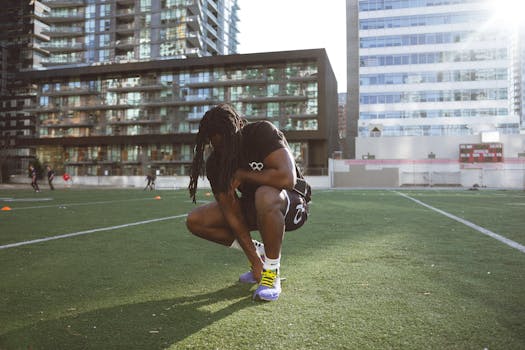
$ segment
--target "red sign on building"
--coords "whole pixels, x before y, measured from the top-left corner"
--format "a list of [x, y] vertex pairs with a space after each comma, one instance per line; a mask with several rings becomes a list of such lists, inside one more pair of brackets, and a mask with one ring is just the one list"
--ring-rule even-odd
[[490, 163], [495, 162], [503, 162], [503, 143], [482, 143], [480, 144], [460, 144], [459, 155], [459, 161], [462, 163], [481, 163], [486, 162]]

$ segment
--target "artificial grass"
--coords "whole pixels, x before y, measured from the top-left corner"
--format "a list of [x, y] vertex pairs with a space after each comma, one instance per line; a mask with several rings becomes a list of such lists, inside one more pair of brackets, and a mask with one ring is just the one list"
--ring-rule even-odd
[[[286, 234], [282, 257], [283, 293], [278, 301], [269, 303], [251, 301], [253, 287], [236, 283], [239, 274], [246, 271], [247, 262], [241, 253], [188, 235], [182, 218], [0, 250], [0, 349], [407, 349], [525, 349], [525, 278], [523, 274], [525, 254], [417, 204], [392, 191], [372, 191], [315, 191], [308, 223], [302, 229]], [[10, 202], [13, 208], [59, 205], [66, 206], [15, 210], [0, 213], [0, 245], [61, 234], [181, 214], [193, 207], [185, 191], [166, 191], [106, 190], [65, 190], [39, 193], [54, 200], [45, 202]], [[488, 228], [523, 244], [525, 234], [518, 229], [525, 221], [520, 215], [525, 194], [517, 191], [403, 191], [414, 198]], [[28, 191], [1, 191], [0, 197], [32, 198], [36, 195]], [[198, 199], [209, 200], [202, 191]], [[498, 219], [489, 219], [496, 212]]]

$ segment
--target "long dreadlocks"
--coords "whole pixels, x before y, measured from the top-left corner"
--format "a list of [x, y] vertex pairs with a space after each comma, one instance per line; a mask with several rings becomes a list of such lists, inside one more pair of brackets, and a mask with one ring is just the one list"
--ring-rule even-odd
[[219, 104], [206, 112], [200, 122], [194, 150], [194, 156], [191, 168], [190, 182], [188, 188], [192, 199], [195, 204], [196, 196], [198, 176], [204, 176], [205, 172], [204, 150], [211, 137], [218, 134], [222, 136], [222, 142], [220, 150], [213, 150], [213, 153], [219, 166], [219, 175], [217, 179], [217, 189], [223, 191], [229, 188], [234, 173], [237, 168], [237, 164], [241, 143], [241, 130], [245, 123], [232, 106], [228, 104]]

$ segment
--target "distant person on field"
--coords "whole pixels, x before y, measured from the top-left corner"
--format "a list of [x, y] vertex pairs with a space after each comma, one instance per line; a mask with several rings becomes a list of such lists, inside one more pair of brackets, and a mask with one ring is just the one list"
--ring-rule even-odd
[[[207, 111], [200, 122], [195, 147], [195, 154], [192, 165], [189, 188], [191, 198], [195, 203], [198, 177], [206, 173], [215, 197], [215, 201], [193, 209], [187, 216], [187, 226], [191, 233], [204, 239], [243, 251], [251, 264], [251, 270], [239, 276], [240, 282], [259, 284], [252, 297], [257, 300], [273, 301], [278, 299], [281, 292], [280, 271], [281, 247], [285, 231], [290, 231], [300, 228], [307, 220], [311, 190], [297, 167], [284, 135], [272, 123], [265, 121], [248, 123], [240, 117], [231, 105], [221, 104]], [[259, 230], [263, 243], [251, 239], [250, 231]], [[211, 147], [211, 154], [205, 160], [205, 152]]]
[[145, 190], [149, 188], [150, 190], [154, 190], [155, 186], [156, 175], [152, 174], [148, 174], [146, 178], [147, 184], [145, 188], [143, 189]]
[[51, 190], [54, 190], [54, 187], [52, 183], [54, 179], [55, 175], [55, 171], [48, 165], [47, 166], [47, 177], [49, 186]]
[[37, 172], [34, 166], [30, 164], [29, 169], [29, 175], [31, 178], [31, 185], [35, 192], [40, 192], [39, 187], [37, 181]]

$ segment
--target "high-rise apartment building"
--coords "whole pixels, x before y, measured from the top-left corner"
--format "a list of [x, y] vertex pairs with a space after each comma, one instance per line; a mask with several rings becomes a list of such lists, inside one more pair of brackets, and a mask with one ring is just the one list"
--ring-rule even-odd
[[43, 48], [48, 51], [48, 57], [42, 64], [47, 67], [74, 64], [83, 64], [137, 61], [157, 59], [196, 57], [231, 54], [236, 53], [237, 41], [237, 0], [231, 0], [51, 0], [41, 1], [50, 8], [50, 14], [44, 18], [49, 27], [45, 32], [52, 39]]
[[176, 59], [234, 54], [237, 50], [237, 14], [238, 8], [236, 0], [15, 0], [4, 0], [0, 13], [0, 164], [0, 175], [5, 182], [8, 173], [19, 172], [36, 156], [35, 149], [25, 140], [38, 138], [36, 119], [40, 118], [30, 107], [35, 105], [38, 87], [29, 80], [21, 81], [17, 73], [72, 67], [80, 69], [100, 65], [157, 60]]
[[518, 45], [519, 41], [513, 28], [493, 21], [493, 9], [487, 0], [347, 0], [348, 17], [357, 17], [356, 27], [348, 27], [349, 33], [358, 33], [358, 41], [348, 41], [349, 51], [359, 51], [359, 75], [349, 76], [348, 86], [359, 85], [359, 119], [348, 121], [357, 125], [356, 141], [372, 138], [435, 136], [444, 138], [478, 135], [488, 132], [495, 132], [501, 135], [519, 133], [523, 113], [520, 90], [523, 81], [519, 74], [522, 70], [523, 48]]
[[48, 7], [37, 1], [6, 0], [2, 2], [2, 8], [0, 12], [0, 165], [0, 180], [6, 180], [10, 169], [19, 169], [35, 156], [35, 150], [31, 147], [17, 147], [17, 140], [34, 136], [35, 132], [34, 115], [23, 111], [24, 107], [30, 104], [35, 95], [34, 86], [17, 78], [17, 71], [41, 67], [42, 61], [46, 59], [48, 53], [42, 47], [51, 39], [43, 32], [49, 29], [43, 19], [51, 12]]

